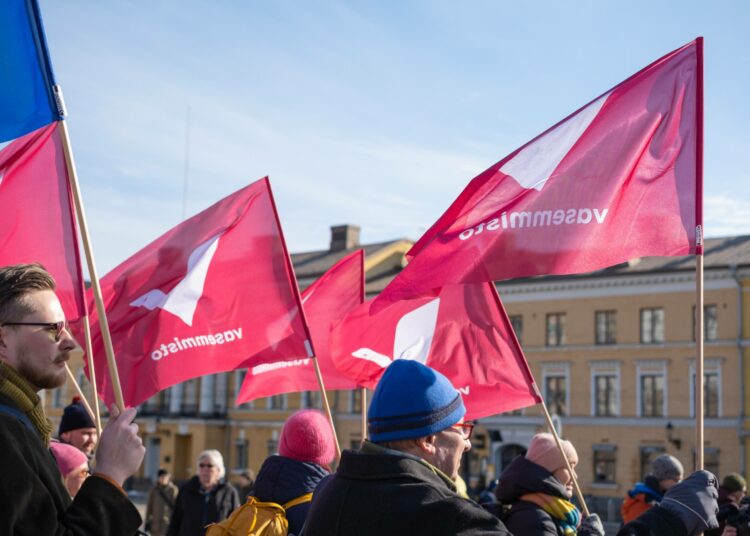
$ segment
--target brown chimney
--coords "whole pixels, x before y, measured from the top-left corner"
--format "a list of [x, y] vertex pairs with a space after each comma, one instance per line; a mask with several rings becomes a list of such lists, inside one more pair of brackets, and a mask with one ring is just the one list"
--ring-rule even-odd
[[360, 226], [346, 225], [331, 226], [331, 234], [330, 251], [341, 251], [353, 248], [359, 246], [359, 240]]

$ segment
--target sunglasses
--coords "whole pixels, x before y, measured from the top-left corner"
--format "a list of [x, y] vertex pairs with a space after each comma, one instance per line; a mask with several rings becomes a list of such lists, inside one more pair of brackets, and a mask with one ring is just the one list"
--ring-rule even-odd
[[0, 327], [9, 326], [38, 326], [42, 327], [51, 334], [53, 334], [55, 342], [59, 342], [62, 336], [62, 331], [69, 328], [67, 321], [61, 321], [57, 322], [48, 323], [36, 322], [4, 322]]
[[214, 466], [213, 464], [203, 463], [199, 463], [199, 468], [213, 468]]
[[459, 431], [463, 437], [463, 438], [467, 440], [471, 438], [475, 424], [471, 422], [466, 422], [462, 423], [458, 423], [450, 427]]

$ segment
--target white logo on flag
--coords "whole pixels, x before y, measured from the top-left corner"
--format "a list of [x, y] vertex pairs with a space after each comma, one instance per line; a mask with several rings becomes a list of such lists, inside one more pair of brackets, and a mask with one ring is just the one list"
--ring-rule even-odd
[[217, 249], [221, 233], [200, 245], [190, 254], [188, 261], [187, 272], [184, 278], [167, 294], [158, 289], [151, 290], [129, 304], [134, 307], [144, 307], [150, 310], [160, 308], [176, 316], [188, 325], [192, 326], [193, 317], [199, 300], [201, 298], [210, 263]]
[[[394, 341], [393, 359], [405, 359], [418, 361], [425, 364], [429, 356], [429, 352], [435, 332], [440, 300], [438, 297], [406, 314], [398, 321], [395, 332]], [[392, 362], [392, 358], [368, 348], [361, 348], [350, 354], [354, 357], [370, 361], [383, 368], [387, 367]]]
[[572, 117], [521, 150], [510, 160], [501, 167], [499, 171], [514, 178], [521, 186], [528, 189], [533, 188], [540, 192], [547, 181], [563, 159], [572, 148], [597, 115], [609, 95], [605, 94]]

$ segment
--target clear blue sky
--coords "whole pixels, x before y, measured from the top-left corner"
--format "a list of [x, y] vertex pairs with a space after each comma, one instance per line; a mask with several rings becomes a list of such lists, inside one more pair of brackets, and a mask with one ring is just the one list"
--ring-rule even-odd
[[703, 34], [705, 38], [705, 207], [707, 236], [750, 233], [749, 109], [750, 65], [750, 1], [615, 2], [611, 1], [527, 2], [371, 1], [367, 2], [183, 0], [40, 0], [56, 78], [63, 88], [69, 113], [69, 125], [99, 272], [104, 273], [182, 220], [188, 107], [190, 120], [187, 214], [191, 215], [258, 178], [269, 174], [291, 252], [327, 248], [330, 224], [361, 224], [363, 242], [374, 242], [404, 237], [416, 239], [433, 223], [474, 176], [563, 117], [664, 54]]

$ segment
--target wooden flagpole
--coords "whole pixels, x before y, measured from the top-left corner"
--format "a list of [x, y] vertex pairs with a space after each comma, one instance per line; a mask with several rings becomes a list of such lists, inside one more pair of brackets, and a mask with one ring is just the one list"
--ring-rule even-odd
[[[67, 363], [65, 363], [65, 368], [69, 378], [75, 388], [77, 393], [81, 400], [90, 417], [94, 420], [95, 416], [93, 411], [89, 403], [77, 381], [74, 375], [69, 367]], [[99, 423], [96, 423], [97, 432], [98, 436], [101, 436], [101, 428]]]
[[338, 439], [333, 418], [318, 361], [315, 355], [312, 345], [312, 339], [294, 270], [294, 268], [284, 239], [279, 217], [269, 179], [265, 176], [264, 180], [268, 189], [269, 197], [273, 210], [283, 249], [286, 264], [288, 272], [294, 280], [293, 290], [294, 295], [303, 324], [307, 338], [305, 342], [308, 357], [312, 359], [314, 364], [317, 378], [325, 411], [332, 429], [334, 436], [337, 460], [341, 458], [341, 450]]
[[575, 493], [579, 501], [583, 515], [586, 517], [590, 516], [590, 513], [578, 483], [575, 472], [573, 470], [563, 448], [556, 429], [554, 425], [543, 397], [542, 396], [536, 383], [533, 384], [534, 389], [541, 400], [541, 406], [549, 428], [553, 436], [559, 451], [565, 463], [565, 465], [572, 479]]
[[703, 104], [704, 97], [703, 86], [703, 38], [699, 36], [696, 40], [697, 68], [696, 101], [696, 162], [695, 220], [696, 224], [695, 234], [696, 246], [696, 306], [695, 323], [696, 345], [695, 410], [696, 426], [695, 465], [697, 470], [702, 470], [704, 466], [704, 392], [703, 388], [704, 380], [704, 311], [703, 282], [703, 208]]
[[[73, 200], [80, 231], [99, 320], [109, 372], [116, 403], [121, 411], [125, 408], [124, 400], [115, 359], [113, 347], [98, 277], [88, 232], [73, 154], [66, 122], [64, 119], [57, 122], [61, 137]], [[63, 116], [66, 114], [61, 87], [55, 86], [54, 88], [58, 106]]]
[[99, 435], [101, 434], [101, 418], [99, 404], [98, 392], [96, 382], [96, 377], [94, 365], [92, 344], [88, 313], [83, 317], [87, 362], [90, 373], [90, 377], [94, 380], [90, 382], [93, 390], [93, 394], [95, 418], [96, 425]]

